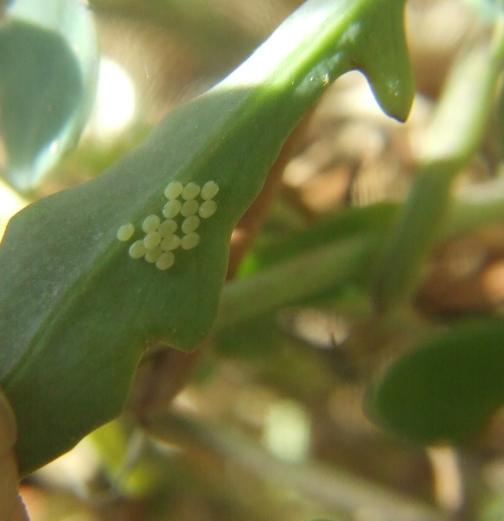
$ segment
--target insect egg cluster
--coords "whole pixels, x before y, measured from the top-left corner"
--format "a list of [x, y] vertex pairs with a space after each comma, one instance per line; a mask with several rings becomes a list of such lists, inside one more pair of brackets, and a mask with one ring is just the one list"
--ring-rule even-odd
[[[209, 219], [217, 212], [217, 203], [213, 200], [219, 191], [219, 185], [214, 181], [208, 181], [202, 186], [190, 181], [185, 185], [178, 181], [172, 181], [165, 187], [164, 194], [167, 200], [161, 209], [162, 217], [152, 214], [145, 217], [141, 224], [143, 236], [131, 243], [128, 252], [130, 257], [137, 260], [142, 259], [148, 263], [154, 264], [157, 269], [164, 271], [169, 269], [175, 264], [175, 253], [176, 249], [189, 250], [196, 248], [200, 242], [200, 235], [197, 231], [200, 226], [202, 219]], [[116, 236], [119, 241], [126, 242], [130, 241], [135, 234], [135, 226], [131, 223], [121, 225], [118, 229]]]

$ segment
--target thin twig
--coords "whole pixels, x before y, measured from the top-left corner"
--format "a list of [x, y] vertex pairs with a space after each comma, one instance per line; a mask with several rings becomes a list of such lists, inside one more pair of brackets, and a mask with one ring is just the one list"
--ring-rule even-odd
[[215, 425], [210, 426], [184, 416], [170, 414], [150, 419], [146, 425], [147, 432], [158, 439], [176, 443], [192, 452], [201, 453], [219, 460], [228, 460], [241, 467], [244, 471], [254, 474], [262, 479], [290, 488], [327, 506], [352, 513], [364, 507], [377, 513], [380, 519], [391, 521], [447, 521], [446, 516], [433, 507], [414, 498], [403, 495], [339, 469], [335, 471], [318, 463], [312, 462], [299, 464], [285, 463], [277, 459], [246, 437], [231, 429]]

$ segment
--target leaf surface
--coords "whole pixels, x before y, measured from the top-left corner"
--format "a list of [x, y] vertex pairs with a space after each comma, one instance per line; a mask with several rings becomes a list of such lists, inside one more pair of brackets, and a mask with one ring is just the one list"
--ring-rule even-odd
[[417, 350], [402, 357], [387, 370], [370, 392], [368, 406], [371, 416], [382, 426], [405, 439], [422, 444], [449, 442], [461, 443], [469, 440], [480, 431], [495, 410], [504, 403], [504, 387], [502, 383], [502, 375], [504, 371], [504, 325], [501, 321], [490, 320], [465, 324], [433, 337]]

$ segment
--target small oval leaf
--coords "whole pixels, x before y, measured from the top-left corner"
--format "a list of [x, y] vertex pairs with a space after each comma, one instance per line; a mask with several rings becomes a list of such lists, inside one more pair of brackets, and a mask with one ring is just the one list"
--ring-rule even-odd
[[402, 357], [387, 370], [370, 392], [367, 404], [370, 414], [380, 426], [408, 440], [422, 444], [430, 444], [440, 442], [452, 442], [459, 443], [467, 441], [481, 429], [495, 410], [504, 403], [504, 386], [502, 382], [504, 371], [504, 325], [502, 321], [493, 320], [461, 325], [452, 330], [440, 334], [428, 341], [419, 349]]

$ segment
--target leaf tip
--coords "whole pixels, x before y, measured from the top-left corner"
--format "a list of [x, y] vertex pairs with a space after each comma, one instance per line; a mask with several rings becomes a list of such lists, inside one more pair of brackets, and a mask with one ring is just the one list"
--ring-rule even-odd
[[409, 115], [413, 103], [414, 95], [414, 84], [411, 75], [403, 74], [400, 76], [392, 77], [390, 76], [383, 81], [374, 80], [376, 81], [369, 80], [372, 89], [376, 99], [382, 109], [386, 114], [400, 122], [405, 122]]
[[367, 79], [377, 101], [384, 112], [398, 121], [404, 122], [408, 116], [413, 102], [415, 91], [415, 84], [409, 58], [404, 26], [404, 2], [394, 2], [392, 6], [390, 0], [385, 0], [375, 3], [367, 14], [360, 33], [361, 37], [355, 40], [353, 50], [354, 60]]

